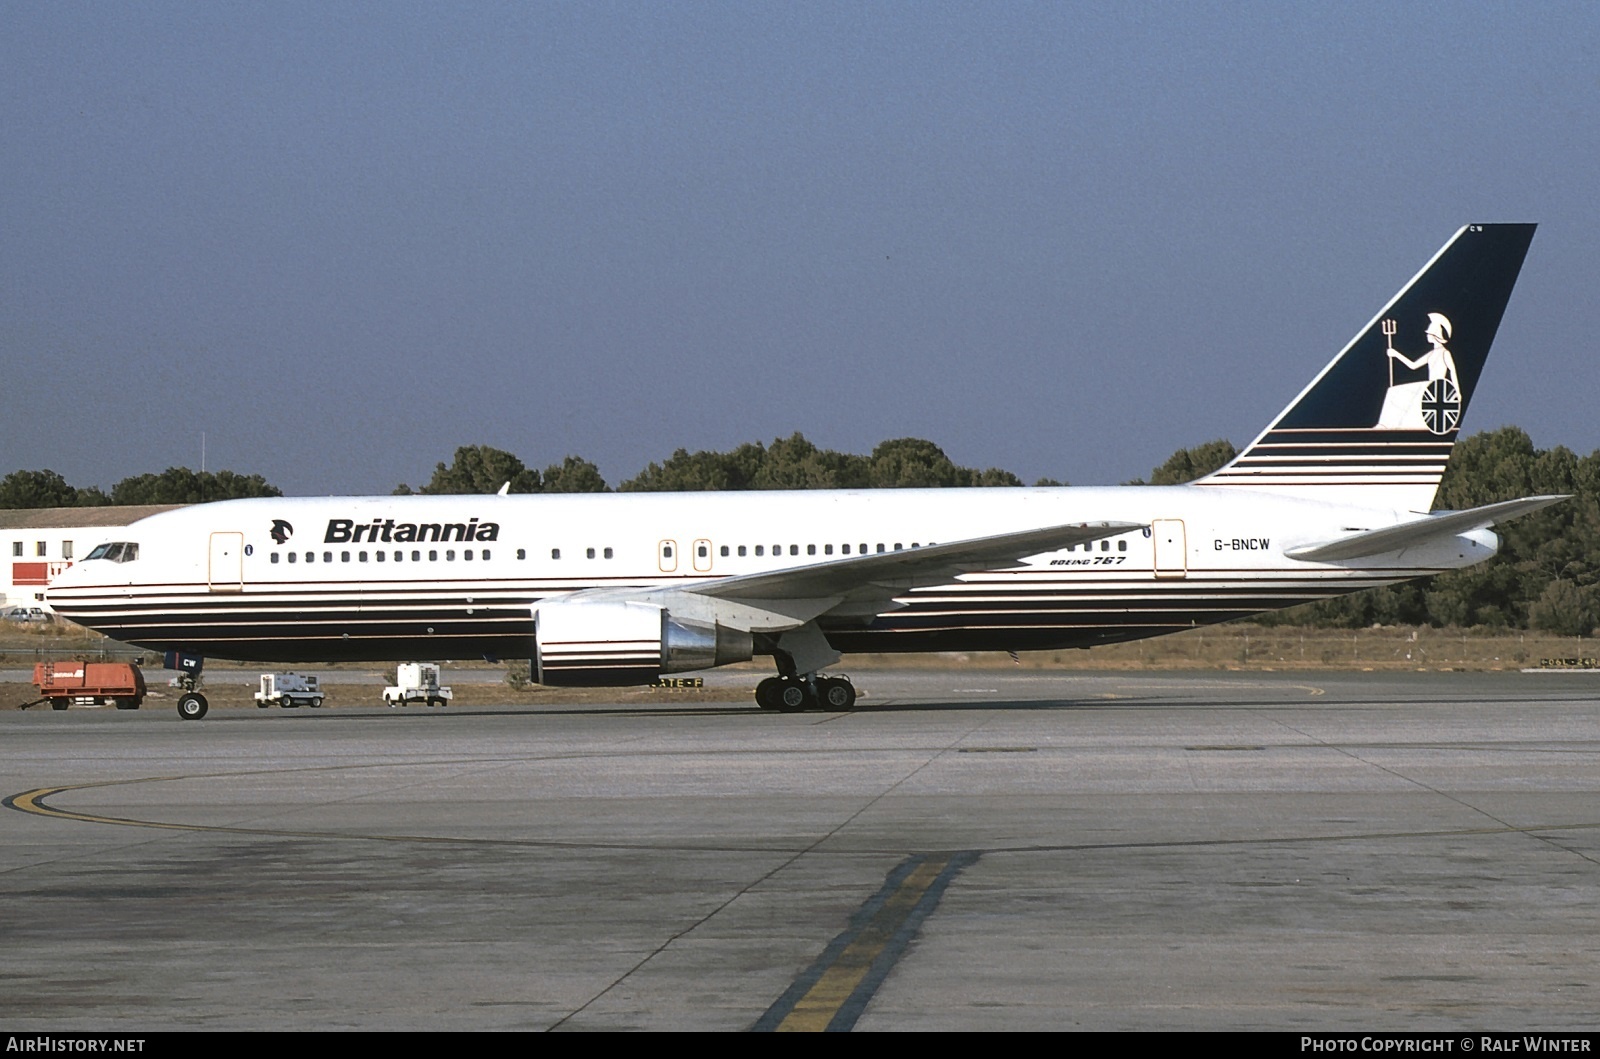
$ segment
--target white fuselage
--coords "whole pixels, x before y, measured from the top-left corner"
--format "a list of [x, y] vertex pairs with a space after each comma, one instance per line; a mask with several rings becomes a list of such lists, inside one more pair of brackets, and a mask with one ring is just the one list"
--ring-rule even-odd
[[840, 651], [1019, 650], [1086, 646], [1159, 635], [1468, 565], [1494, 555], [1495, 537], [1487, 531], [1458, 535], [1395, 553], [1332, 564], [1287, 559], [1286, 548], [1416, 517], [1236, 489], [1173, 487], [1043, 488], [255, 499], [205, 504], [152, 516], [119, 531], [118, 540], [138, 544], [138, 559], [82, 561], [55, 580], [48, 597], [59, 614], [120, 640], [155, 649], [258, 661], [379, 660], [529, 656], [537, 604], [584, 590], [672, 587], [1081, 521], [1136, 523], [1144, 529], [905, 590], [874, 614], [819, 617], [818, 627]]

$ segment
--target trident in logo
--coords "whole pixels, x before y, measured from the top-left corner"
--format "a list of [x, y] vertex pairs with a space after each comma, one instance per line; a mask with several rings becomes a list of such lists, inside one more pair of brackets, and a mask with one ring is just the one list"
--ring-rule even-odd
[[1387, 318], [1382, 321], [1381, 328], [1386, 337], [1389, 355], [1388, 359], [1389, 381], [1389, 386], [1394, 387], [1394, 356], [1393, 339], [1398, 329], [1397, 322], [1391, 318]]

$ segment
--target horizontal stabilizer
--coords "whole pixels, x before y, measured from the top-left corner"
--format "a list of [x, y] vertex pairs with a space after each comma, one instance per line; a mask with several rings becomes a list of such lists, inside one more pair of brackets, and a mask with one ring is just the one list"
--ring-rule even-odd
[[1517, 499], [1461, 511], [1441, 513], [1393, 526], [1359, 532], [1334, 540], [1289, 549], [1284, 553], [1290, 558], [1307, 561], [1334, 561], [1395, 552], [1410, 546], [1481, 528], [1541, 509], [1569, 498], [1565, 494]]

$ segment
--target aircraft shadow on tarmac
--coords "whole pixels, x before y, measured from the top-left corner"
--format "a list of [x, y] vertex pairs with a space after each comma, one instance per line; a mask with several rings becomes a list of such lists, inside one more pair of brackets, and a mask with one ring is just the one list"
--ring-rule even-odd
[[[817, 710], [785, 714], [743, 705], [665, 706], [634, 705], [566, 707], [515, 706], [500, 708], [454, 708], [429, 712], [335, 711], [298, 715], [324, 723], [351, 722], [395, 722], [475, 718], [598, 717], [718, 717], [760, 719], [792, 717], [815, 721], [858, 715], [941, 712], [1032, 713], [1058, 711], [1085, 712], [1142, 709], [1229, 710], [1285, 709], [1307, 705], [1308, 698], [1262, 700], [1245, 703], [1221, 699], [1205, 700], [1155, 696], [1118, 698], [1114, 700], [977, 699], [921, 702], [899, 700], [876, 703], [859, 701], [850, 711]], [[243, 721], [259, 719], [254, 712], [212, 713], [211, 721]], [[1370, 700], [1338, 700], [1340, 705], [1391, 705], [1392, 699], [1375, 698]]]

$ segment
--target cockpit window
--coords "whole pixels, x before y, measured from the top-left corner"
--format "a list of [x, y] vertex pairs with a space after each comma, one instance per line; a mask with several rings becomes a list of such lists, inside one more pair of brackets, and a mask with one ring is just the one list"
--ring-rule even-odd
[[85, 561], [100, 559], [123, 563], [137, 560], [139, 555], [139, 545], [135, 542], [112, 542], [99, 545], [86, 556]]

